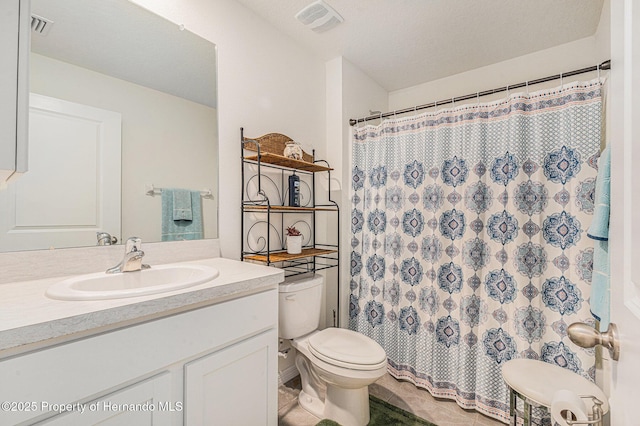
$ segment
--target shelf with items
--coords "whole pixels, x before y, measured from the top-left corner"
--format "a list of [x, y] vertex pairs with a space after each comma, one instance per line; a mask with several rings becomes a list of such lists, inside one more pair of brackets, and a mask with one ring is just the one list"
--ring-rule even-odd
[[[285, 251], [278, 251], [270, 252], [267, 254], [246, 255], [244, 259], [262, 262], [269, 262], [273, 263], [289, 261], [311, 257], [330, 254], [337, 253], [337, 249], [332, 250], [312, 248], [304, 248], [300, 254], [290, 254]], [[267, 259], [269, 255], [270, 259]]]
[[[286, 277], [337, 267], [338, 281], [340, 272], [339, 247], [339, 206], [331, 197], [331, 189], [327, 190], [322, 203], [317, 202], [316, 174], [325, 172], [330, 183], [332, 167], [325, 161], [315, 159], [315, 151], [310, 154], [302, 151], [300, 159], [287, 158], [283, 155], [285, 147], [293, 142], [291, 138], [274, 132], [257, 138], [246, 138], [241, 128], [242, 198], [242, 242], [241, 259], [245, 261], [258, 262], [284, 269]], [[298, 254], [288, 254], [284, 244], [285, 229], [290, 226], [296, 226], [303, 229], [304, 240], [302, 246], [302, 252]], [[300, 206], [287, 205], [287, 186], [288, 177], [294, 174], [299, 174], [300, 184], [309, 194], [301, 194], [303, 201]], [[322, 232], [316, 233], [317, 223], [322, 228]], [[335, 229], [327, 232], [323, 229]]]
[[258, 155], [246, 156], [245, 161], [257, 162], [259, 161], [266, 165], [271, 165], [289, 169], [314, 173], [333, 170], [332, 168], [313, 163], [310, 163], [306, 161], [287, 158], [281, 155], [274, 154], [266, 152], [268, 153], [262, 153]]
[[335, 268], [339, 265], [338, 252], [337, 248], [328, 249], [310, 248], [304, 248], [300, 254], [290, 254], [285, 251], [270, 251], [269, 253], [253, 254], [247, 254], [243, 260], [272, 266], [284, 269], [287, 277], [304, 274], [322, 271], [322, 270]]

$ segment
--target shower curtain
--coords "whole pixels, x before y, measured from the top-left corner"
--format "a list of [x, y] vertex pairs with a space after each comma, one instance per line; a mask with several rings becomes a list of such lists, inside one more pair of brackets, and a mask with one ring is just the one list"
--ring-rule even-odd
[[580, 321], [594, 324], [588, 309], [594, 245], [585, 237], [594, 208], [594, 192], [601, 137], [602, 109], [601, 82], [594, 80], [529, 94], [516, 94], [497, 102], [463, 106], [405, 118], [387, 120], [380, 125], [354, 128], [353, 135], [349, 327], [377, 340], [387, 351], [390, 373], [429, 390], [433, 396], [455, 399], [462, 408], [471, 408], [506, 422], [509, 410], [508, 389], [501, 377], [501, 367], [512, 358], [529, 358], [555, 364], [593, 380], [595, 373], [594, 351], [576, 347], [567, 337], [567, 325]]

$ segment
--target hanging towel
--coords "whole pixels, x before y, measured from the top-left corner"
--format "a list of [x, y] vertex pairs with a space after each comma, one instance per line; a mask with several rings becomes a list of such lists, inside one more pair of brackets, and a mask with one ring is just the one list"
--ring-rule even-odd
[[193, 220], [191, 191], [184, 189], [172, 189], [173, 203], [173, 220], [186, 220], [191, 221]]
[[[199, 191], [191, 191], [179, 189], [169, 189], [165, 188], [162, 192], [162, 233], [161, 237], [162, 241], [194, 240], [203, 238], [203, 225], [201, 195]], [[176, 192], [186, 191], [189, 195], [189, 204], [188, 208], [177, 207], [179, 206], [186, 206], [186, 196], [176, 196]], [[191, 214], [191, 220], [176, 219], [176, 217], [185, 217], [185, 210], [189, 210]], [[178, 206], [175, 205], [177, 200]]]
[[590, 302], [592, 315], [600, 322], [600, 330], [607, 330], [610, 320], [610, 290], [608, 245], [610, 208], [610, 149], [608, 145], [603, 151], [598, 162], [598, 174], [596, 179], [595, 200], [595, 207], [592, 222], [587, 232], [588, 237], [595, 240], [594, 249], [593, 269]]

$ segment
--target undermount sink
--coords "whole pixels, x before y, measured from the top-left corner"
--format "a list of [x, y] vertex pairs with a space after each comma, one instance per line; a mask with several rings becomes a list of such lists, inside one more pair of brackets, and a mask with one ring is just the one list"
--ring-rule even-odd
[[100, 300], [133, 297], [161, 293], [182, 289], [204, 283], [213, 280], [219, 275], [219, 271], [215, 268], [203, 265], [194, 264], [157, 265], [145, 270], [112, 274], [108, 274], [104, 272], [88, 274], [74, 277], [52, 284], [46, 291], [46, 296], [54, 299], [67, 300]]

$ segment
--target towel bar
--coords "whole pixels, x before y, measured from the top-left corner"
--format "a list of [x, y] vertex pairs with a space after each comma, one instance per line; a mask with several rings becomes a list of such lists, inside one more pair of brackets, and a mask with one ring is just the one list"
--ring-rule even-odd
[[[148, 185], [145, 185], [145, 194], [149, 196], [161, 195], [163, 188], [157, 188], [152, 184]], [[205, 189], [200, 191], [200, 194], [202, 198], [210, 199], [214, 199], [214, 195], [210, 189]]]

